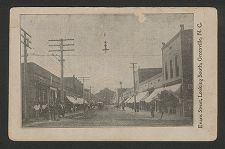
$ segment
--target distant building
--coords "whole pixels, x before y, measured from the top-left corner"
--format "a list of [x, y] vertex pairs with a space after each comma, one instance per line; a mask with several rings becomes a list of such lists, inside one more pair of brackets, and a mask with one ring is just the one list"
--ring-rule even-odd
[[135, 73], [135, 80], [136, 84], [138, 84], [149, 79], [150, 78], [151, 78], [157, 74], [161, 73], [162, 72], [162, 68], [138, 68], [138, 69]]
[[117, 88], [115, 95], [116, 93], [115, 97], [115, 101], [116, 99], [115, 103], [119, 104], [124, 100], [123, 93], [128, 89], [124, 88]]
[[103, 102], [105, 104], [112, 104], [115, 96], [115, 92], [107, 88], [104, 88], [104, 89], [95, 94], [96, 99], [97, 97], [98, 102]]
[[79, 80], [74, 76], [72, 77], [64, 77], [64, 88], [66, 92], [66, 95], [80, 97], [82, 97], [83, 91], [83, 85], [80, 80]]
[[150, 91], [150, 92], [156, 88], [158, 88], [162, 86], [163, 82], [163, 78], [162, 73], [159, 73], [146, 80], [138, 84], [138, 92], [141, 92]]
[[134, 89], [132, 88], [127, 88], [122, 94], [123, 98], [126, 99], [134, 95]]
[[170, 107], [173, 112], [181, 115], [188, 116], [192, 116], [193, 106], [193, 30], [191, 29], [186, 30], [184, 29], [184, 25], [180, 25], [181, 28], [179, 32], [170, 40], [166, 43], [163, 43], [162, 52], [162, 61], [163, 69], [162, 73], [163, 79], [163, 86], [169, 88], [175, 88], [175, 86], [179, 86], [180, 85], [179, 91], [175, 92], [177, 93], [172, 93], [174, 98], [174, 99], [171, 99], [171, 103], [173, 100], [173, 104], [171, 104], [175, 107]]
[[85, 87], [84, 92], [84, 97], [82, 98], [89, 100], [90, 96], [90, 89], [86, 89]]

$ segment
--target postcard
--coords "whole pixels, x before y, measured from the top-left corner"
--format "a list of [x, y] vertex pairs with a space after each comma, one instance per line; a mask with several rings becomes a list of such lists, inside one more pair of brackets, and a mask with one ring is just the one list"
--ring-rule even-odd
[[214, 141], [217, 137], [217, 9], [207, 7], [164, 7], [79, 7], [17, 7], [10, 10], [9, 85], [9, 138], [14, 141]]

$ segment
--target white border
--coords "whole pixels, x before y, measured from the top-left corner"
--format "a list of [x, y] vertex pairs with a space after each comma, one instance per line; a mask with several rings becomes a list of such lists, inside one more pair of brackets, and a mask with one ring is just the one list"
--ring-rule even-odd
[[[40, 7], [28, 7], [24, 8], [12, 8], [10, 11], [10, 33], [9, 66], [9, 126], [8, 130], [9, 134], [9, 138], [15, 141], [212, 141], [216, 139], [217, 135], [217, 12], [215, 8], [186, 8], [188, 7], [179, 8], [172, 7], [168, 8], [164, 7], [140, 8], [103, 8], [99, 7], [95, 8], [90, 8], [86, 7], [82, 8], [78, 7], [74, 8], [70, 7], [54, 8]], [[196, 23], [200, 21], [204, 23], [204, 60], [204, 73], [205, 81], [204, 92], [205, 96], [204, 103], [204, 128], [201, 129], [197, 128], [196, 119], [194, 119], [194, 127], [135, 127], [103, 128], [21, 128], [21, 100], [19, 99], [21, 91], [20, 82], [20, 43], [19, 38], [20, 34], [19, 30], [20, 24], [19, 15], [22, 14], [103, 14], [101, 13], [110, 14], [115, 14], [124, 13], [140, 15], [143, 13], [194, 13], [194, 35], [196, 32]], [[197, 70], [195, 60], [197, 52], [196, 36], [194, 36], [194, 71]], [[198, 108], [197, 100], [194, 98], [194, 118], [198, 117], [196, 111]], [[194, 73], [194, 82], [196, 81], [196, 73]], [[194, 90], [197, 86], [194, 83]], [[196, 96], [195, 92], [194, 97]]]

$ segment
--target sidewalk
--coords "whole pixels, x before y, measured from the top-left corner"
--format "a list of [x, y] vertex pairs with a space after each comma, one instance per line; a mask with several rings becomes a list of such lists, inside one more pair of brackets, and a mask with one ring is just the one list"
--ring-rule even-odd
[[[139, 110], [139, 112], [133, 112], [135, 111], [130, 108], [126, 107], [125, 106], [125, 111], [123, 111], [131, 114], [133, 114], [138, 117], [145, 117], [146, 119], [159, 120], [161, 116], [161, 113], [155, 112], [154, 114], [154, 118], [151, 117], [151, 112], [149, 111], [143, 111]], [[191, 122], [192, 118], [188, 117], [183, 117], [176, 115], [165, 113], [164, 114], [161, 120], [182, 120], [180, 121], [185, 120], [190, 120]], [[122, 111], [124, 110], [119, 109]]]
[[27, 122], [23, 123], [23, 127], [27, 127], [36, 125], [37, 124], [46, 123], [50, 122], [49, 123], [51, 122], [52, 123], [56, 122], [61, 121], [66, 118], [69, 118], [81, 116], [84, 114], [83, 111], [78, 111], [75, 113], [65, 113], [65, 116], [60, 118], [58, 117], [57, 116], [57, 120], [49, 120], [42, 118], [36, 119], [34, 118], [29, 120], [29, 122]]
[[78, 112], [65, 113], [64, 119], [65, 118], [71, 118], [75, 116], [75, 117], [82, 116], [83, 116], [84, 112], [82, 111], [76, 111]]

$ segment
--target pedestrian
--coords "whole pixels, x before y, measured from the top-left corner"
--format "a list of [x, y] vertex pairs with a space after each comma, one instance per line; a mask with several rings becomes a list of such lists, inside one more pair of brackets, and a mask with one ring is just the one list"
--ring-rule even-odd
[[48, 104], [42, 104], [41, 106], [41, 110], [42, 116], [43, 116], [47, 119], [49, 119], [48, 110]]
[[74, 112], [78, 111], [77, 110], [77, 106], [75, 104], [74, 106]]
[[161, 102], [160, 107], [161, 117], [160, 115], [160, 120], [161, 120], [163, 116], [166, 111], [166, 109], [165, 102], [164, 104], [162, 100]]
[[56, 121], [58, 121], [60, 116], [60, 109], [58, 100], [57, 100], [54, 107], [55, 111]]
[[52, 101], [49, 106], [50, 114], [50, 120], [54, 120], [52, 121], [56, 120], [55, 115], [55, 105]]
[[153, 105], [150, 105], [150, 107], [151, 117], [154, 118], [154, 110], [155, 110]]
[[63, 118], [65, 115], [65, 108], [62, 102], [61, 101], [59, 105], [60, 107], [60, 114]]
[[40, 103], [38, 101], [33, 107], [35, 111], [35, 117], [38, 121], [39, 118], [40, 108]]
[[123, 101], [122, 106], [122, 110], [125, 111], [125, 103]]
[[149, 107], [149, 103], [147, 103], [146, 108], [146, 109], [148, 112], [150, 108]]
[[139, 113], [139, 107], [140, 109], [139, 104], [139, 102], [136, 102], [135, 108], [137, 113], [138, 111]]

